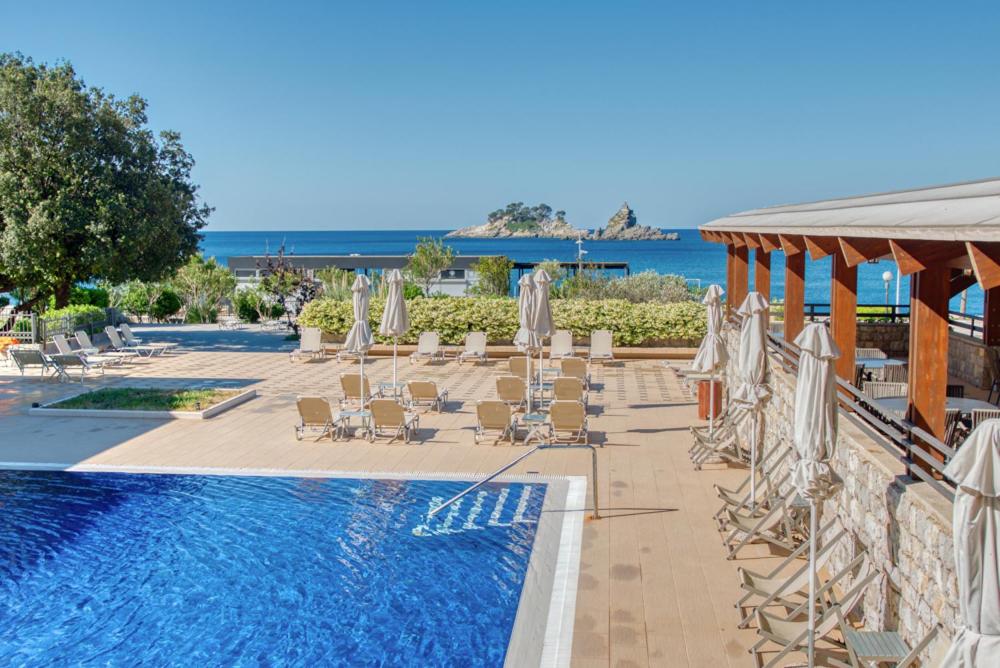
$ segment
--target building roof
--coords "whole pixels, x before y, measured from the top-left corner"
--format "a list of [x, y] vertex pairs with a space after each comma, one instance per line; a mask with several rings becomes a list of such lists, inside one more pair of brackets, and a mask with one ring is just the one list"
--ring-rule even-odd
[[959, 241], [1000, 241], [1000, 177], [985, 180], [797, 204], [770, 207], [745, 211], [714, 220], [700, 227], [703, 232], [728, 232], [843, 237], [898, 238]]
[[[407, 264], [410, 256], [402, 255], [285, 255], [284, 260], [294, 267], [313, 270], [332, 267], [348, 270], [363, 269], [403, 269]], [[264, 266], [267, 260], [266, 256], [232, 256], [227, 258], [228, 267], [235, 270], [253, 270]], [[491, 256], [464, 256], [460, 255], [453, 258], [451, 269], [468, 269], [482, 258]]]

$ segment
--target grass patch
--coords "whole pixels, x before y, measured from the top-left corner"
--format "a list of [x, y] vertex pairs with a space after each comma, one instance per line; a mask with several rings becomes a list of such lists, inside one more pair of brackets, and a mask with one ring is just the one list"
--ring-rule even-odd
[[76, 396], [52, 405], [51, 408], [73, 409], [124, 410], [149, 411], [187, 411], [204, 410], [240, 393], [240, 390], [222, 389], [164, 389], [142, 388], [104, 388]]

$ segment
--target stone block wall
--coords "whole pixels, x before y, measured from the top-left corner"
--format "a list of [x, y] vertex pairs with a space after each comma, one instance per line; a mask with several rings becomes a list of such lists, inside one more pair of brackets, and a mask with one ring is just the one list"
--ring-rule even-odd
[[981, 340], [962, 334], [951, 332], [949, 339], [949, 351], [948, 370], [949, 374], [980, 388], [989, 388], [992, 381], [992, 367], [990, 359], [990, 350]]
[[[947, 636], [953, 636], [958, 627], [957, 581], [954, 570], [951, 522], [951, 502], [925, 483], [911, 482], [900, 460], [850, 419], [842, 414], [839, 425], [838, 448], [832, 467], [845, 481], [840, 492], [824, 503], [820, 526], [835, 514], [849, 533], [851, 539], [840, 541], [827, 568], [835, 571], [845, 566], [862, 550], [866, 550], [880, 575], [867, 589], [860, 615], [866, 630], [898, 630], [911, 645], [919, 641], [936, 623], [941, 623]], [[763, 452], [792, 443], [795, 377], [780, 368], [780, 363], [772, 356], [770, 384], [773, 393], [765, 409]], [[727, 370], [727, 387], [736, 387], [735, 370], [731, 364]], [[726, 334], [730, 350], [735, 350], [738, 336], [731, 328]], [[791, 457], [782, 466], [789, 466]]]
[[909, 323], [869, 322], [857, 322], [857, 348], [878, 348], [892, 357], [904, 358], [908, 356], [909, 346]]

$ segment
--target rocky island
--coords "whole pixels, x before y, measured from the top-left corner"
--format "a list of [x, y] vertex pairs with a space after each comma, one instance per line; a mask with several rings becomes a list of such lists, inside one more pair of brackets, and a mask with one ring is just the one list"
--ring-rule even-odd
[[594, 231], [577, 229], [565, 220], [565, 211], [554, 211], [544, 203], [530, 208], [519, 201], [490, 213], [485, 224], [462, 228], [448, 233], [446, 237], [461, 238], [543, 238], [601, 240], [676, 240], [680, 236], [676, 233], [665, 233], [660, 229], [639, 225], [634, 212], [626, 202], [609, 220], [607, 225]]

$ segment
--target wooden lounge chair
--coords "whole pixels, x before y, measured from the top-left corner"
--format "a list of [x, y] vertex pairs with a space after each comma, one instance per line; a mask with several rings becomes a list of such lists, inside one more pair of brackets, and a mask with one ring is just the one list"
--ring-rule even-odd
[[320, 430], [319, 434], [315, 440], [319, 441], [325, 436], [329, 435], [332, 441], [335, 437], [337, 428], [339, 424], [339, 419], [334, 413], [329, 401], [325, 397], [313, 396], [299, 396], [296, 401], [300, 419], [299, 424], [295, 426], [295, 433], [297, 440], [302, 440], [307, 430]]
[[553, 380], [553, 399], [556, 401], [576, 401], [582, 403], [586, 409], [588, 403], [588, 399], [586, 390], [583, 381], [575, 377], [558, 377]]
[[496, 386], [498, 399], [516, 411], [526, 407], [526, 385], [523, 377], [512, 376], [501, 376], [496, 379]]
[[417, 346], [417, 350], [410, 355], [410, 363], [420, 359], [431, 360], [441, 359], [442, 356], [440, 348], [440, 338], [438, 332], [422, 332], [419, 337]]
[[412, 380], [407, 383], [407, 387], [410, 397], [408, 403], [408, 407], [412, 409], [417, 406], [422, 405], [432, 408], [438, 412], [442, 412], [448, 400], [448, 390], [439, 391], [437, 385], [434, 381], [418, 380]]
[[159, 342], [147, 342], [143, 344], [141, 339], [135, 337], [132, 332], [128, 323], [122, 323], [120, 326], [122, 336], [126, 345], [132, 347], [146, 347], [152, 349], [154, 354], [162, 355], [166, 351], [176, 347], [177, 343]]
[[574, 356], [574, 352], [572, 332], [568, 330], [558, 330], [551, 336], [549, 358], [551, 360], [560, 359]]
[[587, 362], [581, 358], [577, 357], [568, 357], [561, 360], [560, 367], [560, 371], [562, 376], [577, 378], [583, 382], [585, 389], [589, 390], [590, 384], [590, 380]]
[[459, 354], [457, 359], [460, 364], [466, 360], [470, 360], [474, 362], [485, 362], [488, 360], [487, 351], [487, 336], [485, 332], [470, 332], [466, 335], [465, 342], [465, 349]]
[[485, 400], [477, 402], [476, 410], [477, 420], [475, 435], [475, 442], [478, 443], [487, 436], [487, 432], [495, 432], [497, 436], [494, 443], [509, 437], [510, 444], [514, 445], [518, 423], [518, 419], [508, 404], [500, 400]]
[[109, 340], [111, 349], [116, 352], [133, 353], [137, 356], [143, 356], [150, 357], [156, 352], [154, 348], [143, 346], [129, 346], [122, 340], [114, 326], [109, 325], [105, 327], [105, 332]]
[[614, 361], [613, 350], [613, 336], [611, 331], [607, 330], [596, 330], [591, 333], [590, 339], [589, 362], [602, 362]]
[[372, 395], [368, 376], [364, 376], [363, 387], [362, 389], [362, 376], [358, 374], [341, 373], [340, 378], [341, 386], [344, 396], [340, 401], [341, 409], [353, 403], [361, 407], [362, 401], [364, 397], [365, 406], [371, 401]]
[[[757, 611], [758, 634], [762, 637], [750, 650], [757, 668], [770, 668], [785, 664], [786, 658], [793, 653], [802, 653], [807, 649], [809, 631], [807, 613], [801, 606], [784, 618], [762, 610]], [[821, 607], [816, 616], [815, 637], [817, 641], [825, 641], [835, 649], [840, 648], [846, 652], [844, 645], [829, 636], [832, 631], [840, 628], [842, 635], [847, 630], [845, 620], [855, 610], [862, 600], [865, 590], [880, 573], [870, 565], [866, 555], [862, 555], [863, 563], [842, 598], [833, 605]], [[777, 654], [765, 663], [761, 651], [771, 643], [780, 648]], [[837, 583], [832, 580], [821, 587], [817, 597], [829, 595]], [[824, 659], [832, 652], [821, 645], [816, 655]]]
[[289, 353], [290, 361], [304, 357], [309, 357], [310, 359], [325, 358], [326, 353], [322, 343], [322, 332], [319, 328], [305, 327], [302, 331], [299, 347]]
[[407, 444], [419, 426], [419, 415], [415, 413], [408, 413], [393, 399], [382, 399], [374, 399], [370, 402], [371, 420], [371, 428], [369, 432], [369, 440], [373, 441], [378, 437], [384, 436], [388, 432], [391, 436], [389, 443], [391, 443], [401, 436]]
[[587, 443], [589, 439], [588, 423], [585, 406], [580, 401], [562, 401], [556, 400], [549, 405], [549, 415], [551, 427], [551, 437], [554, 442]]

